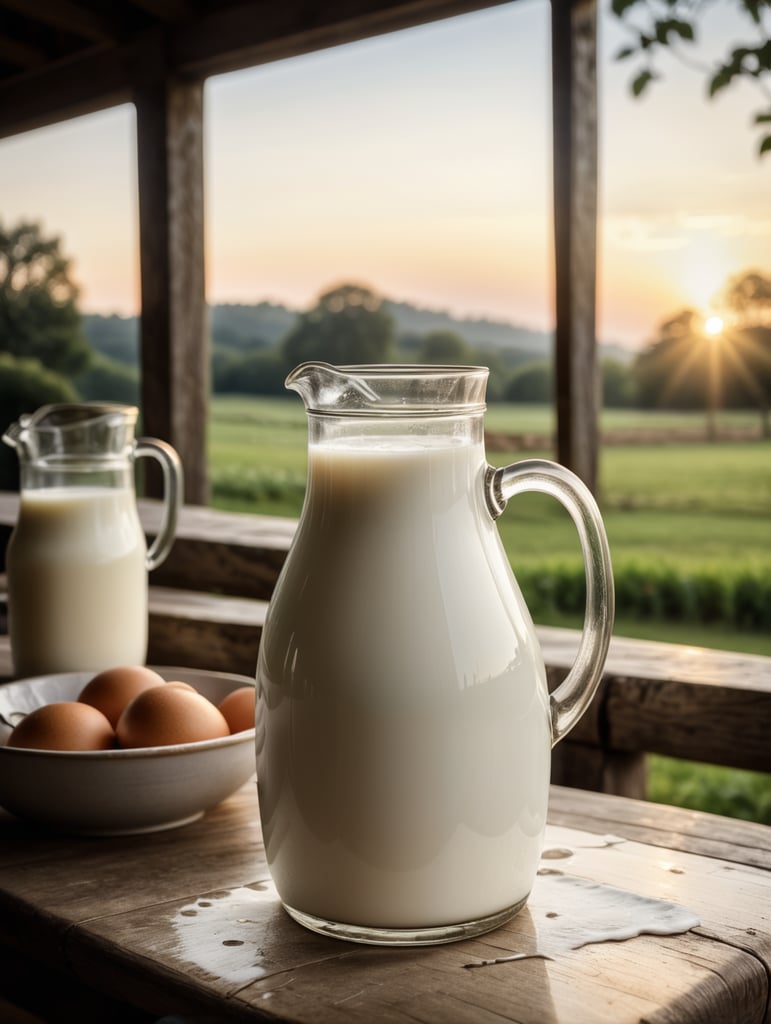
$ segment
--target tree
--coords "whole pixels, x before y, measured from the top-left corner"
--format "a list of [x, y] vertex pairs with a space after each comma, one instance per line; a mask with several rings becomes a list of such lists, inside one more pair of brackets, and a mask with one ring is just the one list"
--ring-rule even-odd
[[61, 254], [59, 238], [44, 238], [40, 224], [22, 222], [7, 231], [0, 223], [0, 349], [16, 357], [37, 358], [48, 369], [70, 377], [84, 370], [90, 357], [90, 351], [82, 330], [81, 318], [77, 308], [78, 290], [71, 277], [71, 261]]
[[[23, 414], [32, 412], [44, 405], [62, 402], [73, 402], [78, 400], [78, 395], [72, 385], [58, 374], [48, 370], [36, 359], [17, 359], [5, 352], [0, 352], [0, 435]], [[0, 490], [17, 490], [19, 477], [17, 454], [5, 444], [0, 444]]]
[[474, 361], [471, 348], [463, 337], [454, 331], [447, 329], [438, 329], [429, 332], [424, 335], [418, 351], [418, 361], [425, 363], [437, 365], [466, 365]]
[[713, 355], [716, 351], [715, 342], [709, 341], [700, 327], [700, 317], [694, 310], [686, 309], [660, 323], [657, 338], [638, 354], [633, 367], [633, 373], [640, 405], [650, 408], [705, 408], [708, 412], [708, 436], [713, 439], [716, 435], [717, 377]]
[[733, 320], [727, 332], [727, 337], [731, 344], [731, 353], [746, 390], [751, 392], [760, 411], [763, 437], [771, 437], [771, 279], [752, 269], [730, 278], [724, 292], [724, 303]]
[[344, 284], [322, 294], [313, 308], [299, 317], [296, 326], [291, 330], [282, 343], [283, 354], [290, 367], [309, 360], [319, 360], [337, 364], [367, 364], [387, 361], [395, 339], [394, 320], [383, 306], [382, 300], [366, 287], [354, 284]]
[[554, 375], [552, 363], [546, 362], [533, 362], [524, 366], [513, 374], [506, 388], [505, 397], [507, 401], [518, 403], [535, 403], [544, 404], [552, 401], [554, 389]]
[[[636, 97], [641, 96], [652, 82], [661, 77], [655, 60], [662, 50], [667, 50], [680, 56], [677, 46], [682, 43], [691, 46], [697, 43], [699, 21], [711, 0], [611, 0], [611, 10], [629, 27], [631, 42], [615, 55], [618, 61], [636, 57], [641, 61], [630, 83], [631, 92]], [[746, 80], [758, 86], [764, 98], [762, 107], [755, 113], [754, 123], [761, 128], [758, 152], [761, 156], [771, 150], [771, 91], [768, 86], [771, 75], [771, 41], [768, 24], [764, 22], [764, 14], [771, 6], [770, 0], [730, 0], [748, 20], [748, 25], [756, 38], [751, 42], [730, 44], [725, 57], [714, 66], [703, 65], [701, 69], [707, 77], [708, 93], [710, 99], [735, 81]]]
[[631, 406], [633, 402], [633, 394], [634, 390], [633, 383], [628, 366], [616, 359], [607, 358], [602, 360], [601, 367], [602, 389], [602, 405], [607, 408], [622, 408]]
[[243, 356], [232, 356], [218, 357], [212, 361], [212, 382], [214, 393], [258, 394], [263, 395], [287, 395], [284, 383], [288, 370], [280, 351], [272, 348], [268, 350], [259, 350]]
[[74, 381], [81, 399], [89, 401], [115, 402], [120, 404], [139, 405], [140, 399], [140, 391], [139, 372], [137, 368], [96, 353], [84, 372], [75, 377]]
[[724, 290], [723, 300], [726, 308], [745, 323], [754, 325], [771, 321], [771, 279], [756, 270], [750, 270], [730, 278]]
[[720, 407], [757, 407], [761, 414], [764, 433], [768, 436], [769, 402], [771, 398], [771, 328], [760, 326], [729, 326], [712, 334], [705, 332], [702, 318], [694, 311], [687, 309], [660, 324], [658, 337], [638, 355], [632, 370], [639, 402], [644, 407], [673, 408], [704, 408], [707, 412], [707, 433], [711, 440], [717, 437], [716, 413]]

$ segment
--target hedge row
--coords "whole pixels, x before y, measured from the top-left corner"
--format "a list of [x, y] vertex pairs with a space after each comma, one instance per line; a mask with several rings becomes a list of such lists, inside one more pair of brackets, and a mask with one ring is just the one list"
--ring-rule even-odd
[[[729, 626], [756, 631], [771, 630], [771, 570], [706, 569], [687, 573], [667, 565], [631, 564], [614, 565], [617, 614], [632, 618], [703, 623]], [[532, 615], [555, 613], [582, 615], [585, 607], [585, 580], [582, 566], [577, 562], [516, 569], [517, 578]], [[247, 503], [257, 510], [261, 501], [284, 501], [295, 504], [299, 516], [306, 484], [304, 475], [244, 469], [222, 470], [213, 474], [212, 484], [216, 502], [227, 507], [229, 502]]]
[[233, 469], [216, 470], [212, 475], [211, 485], [215, 502], [226, 506], [229, 501], [243, 502], [253, 504], [255, 513], [261, 501], [294, 501], [299, 509], [302, 505], [306, 484], [306, 476], [273, 470], [262, 472], [257, 470]]
[[[636, 618], [728, 625], [741, 629], [761, 631], [771, 629], [771, 572], [746, 570], [730, 571], [704, 569], [687, 574], [671, 567], [643, 565], [622, 565], [614, 569], [617, 614]], [[575, 565], [557, 565], [518, 571], [517, 577], [532, 614], [551, 612], [582, 615], [585, 603], [585, 581], [582, 567]]]

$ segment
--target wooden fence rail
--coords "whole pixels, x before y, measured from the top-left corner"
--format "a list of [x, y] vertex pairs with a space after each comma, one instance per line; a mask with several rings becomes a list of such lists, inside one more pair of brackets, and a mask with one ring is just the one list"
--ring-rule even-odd
[[[771, 773], [771, 744], [767, 741], [771, 719], [771, 658], [614, 636], [599, 693], [568, 739], [555, 748], [553, 779], [557, 783], [625, 795], [644, 796], [646, 752]], [[153, 573], [150, 595], [150, 637], [148, 658], [150, 662], [253, 674], [267, 605], [296, 528], [292, 520], [222, 512], [190, 506], [182, 511], [175, 545], [166, 563]], [[557, 686], [570, 668], [579, 639], [578, 631], [539, 626], [537, 630], [551, 687]], [[0, 493], [0, 552], [17, 516], [18, 497]], [[160, 518], [160, 503], [140, 500], [140, 515], [149, 537], [155, 534]], [[7, 638], [0, 638], [0, 674], [10, 674], [10, 653]]]

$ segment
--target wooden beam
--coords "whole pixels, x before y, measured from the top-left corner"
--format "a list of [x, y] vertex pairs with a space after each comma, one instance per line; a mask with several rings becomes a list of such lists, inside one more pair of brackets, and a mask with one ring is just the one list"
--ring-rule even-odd
[[192, 14], [192, 7], [188, 0], [130, 0], [133, 6], [143, 10], [162, 20], [172, 22], [180, 20]]
[[126, 102], [131, 99], [131, 80], [129, 69], [135, 49], [132, 44], [113, 49], [92, 51], [87, 54], [65, 59], [0, 81], [0, 138], [39, 128]]
[[110, 18], [100, 12], [89, 7], [85, 7], [73, 0], [7, 0], [3, 0], [1, 7], [18, 12], [32, 22], [41, 23], [101, 43], [111, 43], [117, 40], [117, 27]]
[[596, 0], [552, 0], [553, 133], [556, 306], [555, 359], [558, 460], [578, 474], [594, 492], [597, 486], [599, 389], [595, 331], [596, 275], [597, 161]]
[[[504, 0], [416, 0], [400, 4], [389, 0], [337, 0], [327, 5], [315, 5], [310, 14], [306, 3], [266, 4], [252, 0], [199, 16], [195, 14], [167, 27], [167, 69], [183, 78], [194, 79], [371, 36], [497, 5]], [[37, 71], [20, 73], [0, 82], [0, 138], [106, 108], [132, 98], [132, 79], [127, 69], [144, 50], [146, 44], [143, 34], [109, 49], [90, 49], [46, 65]], [[177, 6], [176, 0], [137, 0], [143, 7], [168, 10], [169, 18]], [[56, 13], [58, 6], [51, 0], [47, 6]], [[10, 0], [14, 3], [28, 5], [29, 0]]]
[[171, 61], [176, 70], [185, 75], [208, 76], [296, 55], [495, 6], [506, 0], [411, 0], [396, 3], [392, 0], [334, 0], [324, 4], [293, 1], [281, 3], [246, 2], [212, 10], [199, 18], [182, 23], [171, 36]]
[[37, 67], [45, 63], [47, 56], [43, 50], [11, 37], [5, 34], [0, 34], [0, 60], [21, 68], [27, 69]]
[[[162, 37], [158, 37], [155, 45], [147, 47], [138, 66], [142, 70], [134, 91], [137, 121], [141, 283], [141, 347], [143, 432], [170, 442], [182, 457], [185, 474], [185, 500], [194, 504], [208, 504], [209, 493], [206, 463], [206, 430], [209, 393], [208, 350], [204, 288], [203, 133], [203, 87], [201, 82], [181, 82], [167, 70]], [[158, 494], [158, 482], [149, 476], [151, 494]]]

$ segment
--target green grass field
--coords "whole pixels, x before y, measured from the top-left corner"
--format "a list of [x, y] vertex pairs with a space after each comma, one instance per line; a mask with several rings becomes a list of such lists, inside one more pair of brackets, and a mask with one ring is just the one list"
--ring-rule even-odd
[[[626, 444], [602, 448], [599, 499], [610, 543], [617, 583], [629, 579], [638, 570], [691, 577], [710, 572], [717, 580], [744, 572], [771, 579], [771, 442], [682, 443], [667, 439], [667, 432], [703, 428], [703, 415], [645, 413], [615, 409], [603, 415], [603, 429], [620, 433], [660, 430], [661, 444]], [[214, 505], [238, 511], [298, 517], [306, 482], [306, 418], [300, 398], [264, 399], [217, 396], [211, 401], [210, 460]], [[771, 823], [771, 789], [768, 776], [656, 757], [649, 757], [649, 797], [654, 800]], [[497, 524], [515, 573], [580, 571], [581, 559], [577, 537], [569, 517], [556, 503], [540, 495], [523, 495], [512, 501]], [[677, 621], [653, 614], [645, 616], [617, 616], [615, 633], [621, 635], [771, 655], [771, 629], [741, 630], [723, 622]], [[506, 434], [550, 434], [553, 429], [553, 410], [542, 406], [491, 406], [486, 418], [487, 429]], [[581, 615], [542, 610], [535, 618], [544, 624], [580, 626]], [[530, 456], [553, 457], [549, 450], [525, 453], [514, 451], [487, 453], [492, 464], [501, 465]], [[722, 418], [727, 427], [755, 426], [755, 416], [736, 412]]]
[[[771, 442], [736, 442], [728, 443], [670, 443], [608, 447], [601, 452], [600, 500], [615, 566], [652, 562], [686, 571], [707, 568], [734, 572], [741, 568], [771, 571]], [[240, 511], [299, 516], [306, 478], [306, 419], [300, 399], [261, 399], [218, 396], [211, 401], [210, 460], [215, 505]], [[499, 520], [499, 528], [514, 568], [557, 563], [581, 564], [578, 542], [567, 514], [553, 501], [536, 494], [517, 497]], [[545, 406], [493, 406], [488, 416], [498, 431], [537, 430], [551, 413]], [[615, 430], [622, 422], [629, 429], [671, 429], [673, 415], [616, 410], [606, 416]], [[534, 454], [550, 458], [551, 452], [525, 453], [512, 451], [489, 453], [490, 462], [499, 466]], [[677, 421], [698, 425], [703, 417], [682, 414]], [[752, 417], [744, 413], [743, 422], [752, 423]]]

